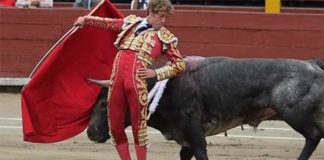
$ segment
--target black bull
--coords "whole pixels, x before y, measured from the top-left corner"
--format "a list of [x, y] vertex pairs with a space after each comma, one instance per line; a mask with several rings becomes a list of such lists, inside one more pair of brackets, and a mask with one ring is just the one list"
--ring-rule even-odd
[[[222, 57], [205, 58], [197, 63], [197, 65], [188, 65], [190, 70], [177, 77], [170, 79], [163, 94], [156, 111], [148, 121], [148, 125], [159, 130], [168, 140], [174, 140], [182, 146], [180, 153], [181, 160], [190, 160], [193, 156], [197, 159], [202, 160], [208, 160], [205, 136], [215, 135], [237, 126], [244, 124], [248, 124], [255, 127], [264, 120], [282, 120], [286, 122], [294, 129], [305, 137], [305, 145], [298, 159], [308, 159], [316, 148], [324, 134], [324, 64], [322, 60], [314, 60], [306, 61], [287, 59], [237, 59]], [[104, 142], [109, 139], [108, 130], [106, 103], [107, 89], [98, 99], [87, 132], [90, 140], [98, 142]], [[151, 89], [157, 80], [149, 79], [147, 88]], [[129, 118], [125, 125], [125, 127], [130, 125]]]

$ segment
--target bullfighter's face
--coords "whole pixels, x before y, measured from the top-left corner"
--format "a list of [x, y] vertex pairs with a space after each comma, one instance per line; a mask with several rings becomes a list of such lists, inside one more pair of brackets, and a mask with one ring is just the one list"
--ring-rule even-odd
[[149, 13], [148, 17], [147, 18], [148, 22], [153, 26], [153, 28], [158, 30], [159, 29], [162, 27], [164, 27], [168, 18], [170, 14], [169, 13], [165, 11], [161, 11], [157, 12], [156, 13], [150, 10]]

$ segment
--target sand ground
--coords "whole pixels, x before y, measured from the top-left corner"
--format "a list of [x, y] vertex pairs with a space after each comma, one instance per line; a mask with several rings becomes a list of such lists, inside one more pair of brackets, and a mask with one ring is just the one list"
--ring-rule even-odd
[[[22, 141], [21, 119], [20, 98], [20, 94], [0, 93], [0, 160], [117, 160], [118, 158], [113, 146], [108, 142], [101, 144], [95, 144], [87, 139], [85, 132], [73, 138], [62, 142], [50, 144], [35, 144]], [[283, 122], [277, 121], [271, 121], [269, 122], [263, 122], [256, 131], [254, 129], [246, 127], [243, 132], [239, 127], [228, 131], [228, 137], [224, 137], [224, 134], [221, 134], [207, 138], [209, 159], [214, 160], [271, 160], [294, 159], [300, 154], [301, 150], [304, 145], [304, 141], [302, 136], [293, 130]], [[173, 141], [166, 141], [158, 131], [151, 128], [149, 130], [150, 140], [152, 144], [148, 151], [148, 160], [175, 160], [179, 159], [180, 146]], [[310, 159], [320, 159], [324, 160], [324, 142], [323, 139]], [[132, 156], [136, 160], [132, 140], [131, 133], [128, 132]]]

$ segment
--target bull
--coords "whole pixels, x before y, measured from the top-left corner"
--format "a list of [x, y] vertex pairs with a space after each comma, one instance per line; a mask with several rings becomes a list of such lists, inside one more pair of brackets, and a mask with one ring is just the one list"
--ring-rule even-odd
[[[310, 157], [322, 138], [324, 138], [324, 62], [320, 59], [307, 61], [288, 59], [239, 59], [224, 57], [210, 57], [186, 62], [189, 69], [179, 76], [169, 80], [166, 87], [157, 109], [148, 121], [148, 125], [160, 131], [167, 140], [174, 140], [181, 145], [180, 156], [181, 160], [189, 160], [194, 157], [199, 160], [208, 160], [205, 137], [215, 135], [240, 125], [246, 124], [256, 127], [263, 121], [268, 120], [280, 120], [284, 121], [294, 129], [305, 137], [305, 146], [297, 159], [306, 160]], [[106, 99], [107, 89], [99, 97], [94, 109], [93, 114], [87, 132], [89, 139], [98, 142], [104, 142], [109, 138], [108, 129]], [[156, 79], [148, 79], [148, 85], [149, 91], [154, 86]], [[125, 127], [130, 125], [129, 118], [126, 122]]]

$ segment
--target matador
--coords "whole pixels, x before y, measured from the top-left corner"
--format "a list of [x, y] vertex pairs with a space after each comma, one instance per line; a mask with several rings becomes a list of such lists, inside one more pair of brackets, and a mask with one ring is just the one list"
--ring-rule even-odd
[[[154, 17], [150, 19], [150, 13], [145, 19], [134, 15], [130, 15], [122, 19], [117, 19], [88, 16], [83, 16], [82, 25], [95, 27], [118, 33], [118, 37], [114, 43], [117, 48], [117, 53], [113, 64], [113, 68], [110, 79], [112, 83], [109, 87], [108, 100], [108, 112], [110, 131], [112, 142], [115, 145], [121, 159], [130, 159], [128, 141], [125, 132], [125, 118], [127, 110], [129, 108], [131, 119], [131, 123], [135, 146], [136, 155], [138, 159], [146, 159], [146, 148], [149, 143], [148, 138], [146, 121], [148, 101], [148, 94], [146, 78], [156, 77], [159, 80], [173, 77], [184, 71], [185, 67], [184, 61], [177, 48], [178, 39], [168, 30], [154, 21]], [[158, 60], [161, 56], [165, 56], [171, 62], [160, 68], [154, 69], [148, 69], [148, 67]], [[160, 20], [163, 21], [164, 14], [160, 14]], [[153, 13], [158, 14], [162, 12], [158, 11]]]

